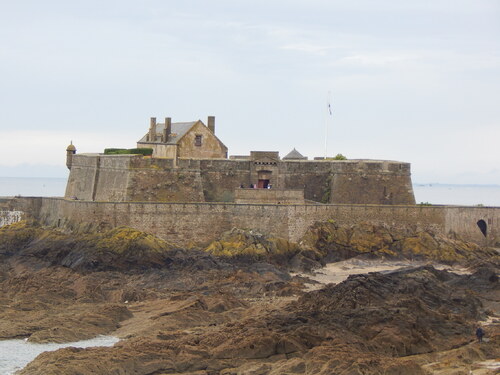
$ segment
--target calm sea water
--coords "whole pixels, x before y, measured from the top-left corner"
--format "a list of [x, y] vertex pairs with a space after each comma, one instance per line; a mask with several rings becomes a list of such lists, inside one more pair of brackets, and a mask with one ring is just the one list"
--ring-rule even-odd
[[453, 205], [464, 205], [473, 206], [477, 205], [492, 206], [500, 206], [500, 185], [458, 185], [436, 184], [414, 184], [414, 190], [415, 198], [417, 203], [423, 203]]
[[0, 177], [0, 196], [15, 196], [19, 195], [24, 196], [64, 196], [67, 178], [39, 178], [17, 177]]
[[[414, 191], [417, 203], [423, 202], [433, 204], [467, 205], [500, 206], [500, 185], [458, 185], [436, 184], [414, 184]], [[66, 182], [66, 178], [20, 178], [0, 177], [0, 196], [63, 196], [65, 191]]]
[[52, 351], [66, 347], [76, 347], [83, 348], [99, 346], [111, 346], [118, 342], [119, 338], [108, 336], [101, 336], [94, 339], [64, 344], [37, 344], [29, 343], [24, 340], [8, 340], [0, 341], [0, 374], [7, 375], [13, 374], [24, 367], [41, 353], [47, 351]]

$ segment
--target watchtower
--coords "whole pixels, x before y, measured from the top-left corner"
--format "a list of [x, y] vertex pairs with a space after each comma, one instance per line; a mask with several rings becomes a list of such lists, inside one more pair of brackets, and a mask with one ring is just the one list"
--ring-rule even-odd
[[72, 144], [72, 140], [69, 146], [68, 144], [66, 151], [67, 151], [66, 164], [67, 168], [70, 169], [71, 169], [73, 159], [73, 155], [76, 154], [76, 147]]

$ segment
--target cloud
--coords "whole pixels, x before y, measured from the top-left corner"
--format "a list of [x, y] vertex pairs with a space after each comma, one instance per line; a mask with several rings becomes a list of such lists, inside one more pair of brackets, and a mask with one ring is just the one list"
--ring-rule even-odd
[[373, 67], [384, 67], [404, 64], [408, 64], [410, 62], [415, 62], [422, 57], [417, 54], [403, 54], [394, 52], [392, 53], [384, 53], [362, 54], [355, 55], [343, 57], [335, 62], [333, 65], [336, 66], [350, 66]]
[[319, 55], [324, 56], [328, 51], [329, 50], [333, 48], [328, 46], [318, 45], [303, 43], [299, 43], [297, 44], [293, 44], [285, 45], [281, 47], [280, 48], [284, 50], [288, 50], [301, 52], [310, 53], [315, 55]]

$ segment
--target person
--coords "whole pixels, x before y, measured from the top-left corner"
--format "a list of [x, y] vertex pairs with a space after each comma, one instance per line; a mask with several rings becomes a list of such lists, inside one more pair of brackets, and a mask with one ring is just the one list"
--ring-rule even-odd
[[240, 184], [240, 188], [244, 188], [244, 185], [242, 184]]
[[484, 330], [480, 327], [479, 326], [476, 330], [476, 335], [479, 343], [481, 343], [483, 341], [483, 337], [485, 334]]
[[254, 184], [252, 184], [254, 183], [250, 184], [250, 188], [253, 189], [254, 188]]

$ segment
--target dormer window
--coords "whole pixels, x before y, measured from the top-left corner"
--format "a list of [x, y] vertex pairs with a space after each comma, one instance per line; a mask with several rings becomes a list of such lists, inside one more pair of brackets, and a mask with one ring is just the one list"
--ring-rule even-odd
[[195, 146], [202, 146], [202, 135], [195, 135]]

